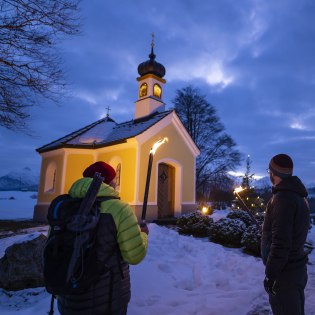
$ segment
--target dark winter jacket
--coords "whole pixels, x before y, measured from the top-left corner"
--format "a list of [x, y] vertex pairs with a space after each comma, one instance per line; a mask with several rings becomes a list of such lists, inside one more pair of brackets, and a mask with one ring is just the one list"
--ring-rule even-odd
[[289, 270], [303, 266], [307, 263], [307, 257], [304, 251], [304, 244], [306, 240], [310, 222], [309, 212], [309, 208], [307, 200], [307, 192], [305, 187], [302, 183], [299, 178], [295, 176], [291, 176], [282, 180], [280, 183], [272, 188], [273, 195], [271, 199], [268, 203], [264, 221], [261, 246], [261, 252], [263, 261], [266, 266], [265, 272], [267, 277], [274, 280], [279, 276], [282, 271]]
[[[114, 315], [120, 313], [120, 309], [127, 306], [130, 299], [130, 280], [129, 267], [128, 263], [133, 264], [137, 264], [145, 257], [147, 248], [147, 235], [141, 231], [137, 223], [137, 219], [129, 205], [117, 199], [111, 199], [101, 203], [101, 213], [97, 233], [97, 258], [100, 265], [105, 265], [104, 272], [95, 286], [82, 294], [62, 296], [58, 296], [58, 308], [61, 315]], [[69, 192], [72, 197], [83, 197], [86, 193], [92, 180], [89, 178], [83, 178], [74, 183]], [[98, 194], [99, 197], [112, 196], [117, 197], [118, 193], [113, 188], [103, 183]]]

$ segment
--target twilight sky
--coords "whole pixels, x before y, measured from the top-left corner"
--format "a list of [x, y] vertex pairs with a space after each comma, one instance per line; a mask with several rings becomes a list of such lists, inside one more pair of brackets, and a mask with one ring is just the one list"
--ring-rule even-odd
[[29, 124], [31, 136], [6, 130], [0, 127], [1, 176], [13, 170], [19, 170], [27, 166], [39, 172], [41, 159], [35, 149], [97, 120], [106, 114], [106, 107], [111, 107], [110, 116], [119, 123], [133, 118], [134, 104], [137, 98], [137, 65], [147, 59], [150, 52], [151, 32], [155, 32], [155, 48], [156, 60], [164, 65], [166, 69], [164, 92], [164, 101], [168, 110], [171, 106], [176, 90], [190, 85], [197, 86], [215, 108], [228, 133], [233, 137], [245, 159], [238, 170], [244, 172], [246, 155], [251, 155], [253, 174], [265, 176], [270, 157], [278, 153], [286, 153], [292, 156], [295, 163], [295, 174], [307, 183], [315, 183], [315, 4], [312, 0], [279, 0], [275, 1], [255, 0], [169, 0], [155, 1], [149, 0], [121, 1], [97, 0], [91, 1], [83, 0], [81, 5], [83, 18], [82, 35], [64, 41], [60, 48], [69, 85], [69, 95], [61, 100], [61, 106], [44, 101], [39, 106], [32, 109]]

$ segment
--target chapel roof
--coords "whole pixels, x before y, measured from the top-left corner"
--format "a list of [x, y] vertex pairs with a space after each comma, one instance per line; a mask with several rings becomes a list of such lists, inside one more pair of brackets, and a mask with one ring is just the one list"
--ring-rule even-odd
[[126, 142], [128, 138], [132, 138], [142, 133], [170, 114], [173, 110], [167, 110], [169, 111], [156, 112], [147, 116], [121, 123], [117, 123], [111, 118], [107, 116], [89, 125], [67, 135], [59, 139], [49, 143], [35, 150], [40, 153], [41, 153], [61, 148], [74, 148], [93, 149], [117, 144]]

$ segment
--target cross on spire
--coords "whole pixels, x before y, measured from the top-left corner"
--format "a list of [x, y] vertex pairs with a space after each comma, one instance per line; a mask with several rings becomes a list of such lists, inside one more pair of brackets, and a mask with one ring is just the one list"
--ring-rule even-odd
[[150, 35], [152, 35], [152, 39], [151, 46], [153, 49], [154, 45], [154, 35], [155, 37], [154, 32]]
[[154, 60], [156, 56], [155, 57], [154, 50], [154, 44], [155, 46], [154, 41], [154, 35], [155, 37], [154, 33], [150, 34], [152, 35], [151, 48], [151, 52], [149, 56], [150, 60]]
[[109, 111], [111, 110], [109, 106], [106, 108], [105, 108], [107, 111], [107, 117], [109, 117]]

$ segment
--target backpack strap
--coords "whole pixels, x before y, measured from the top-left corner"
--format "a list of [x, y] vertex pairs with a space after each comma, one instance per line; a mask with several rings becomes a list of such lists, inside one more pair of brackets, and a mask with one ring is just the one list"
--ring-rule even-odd
[[63, 194], [58, 196], [54, 199], [53, 199], [49, 206], [47, 216], [47, 220], [49, 224], [51, 226], [55, 224], [58, 219], [59, 215], [59, 211], [58, 211], [60, 207], [63, 202], [70, 199], [71, 198], [69, 194]]

